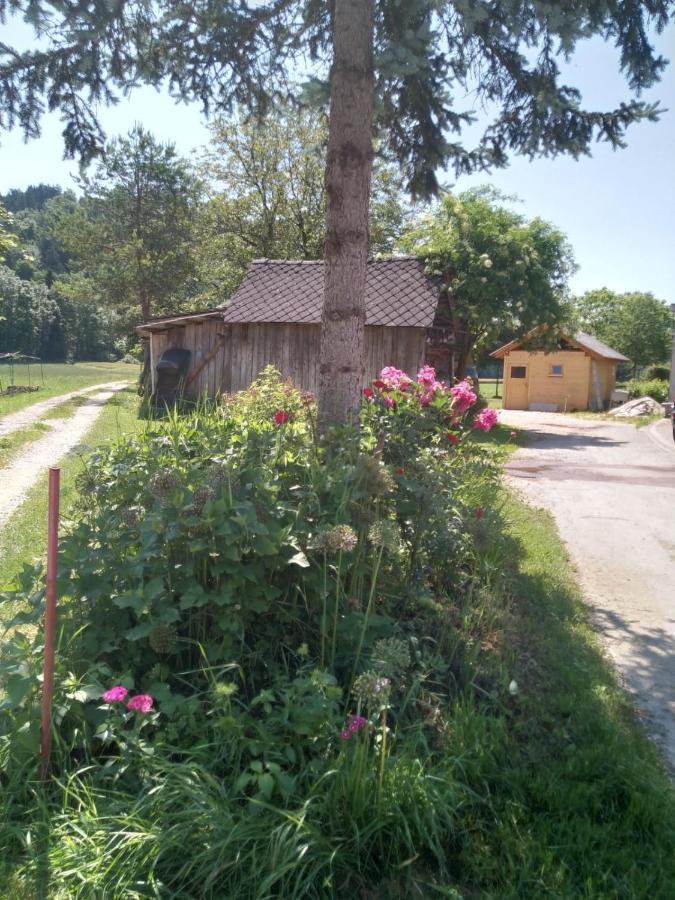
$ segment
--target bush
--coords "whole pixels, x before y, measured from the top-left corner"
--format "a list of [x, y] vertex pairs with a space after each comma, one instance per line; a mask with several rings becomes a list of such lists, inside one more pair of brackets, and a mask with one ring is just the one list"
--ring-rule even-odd
[[[345, 427], [317, 442], [312, 401], [268, 371], [247, 391], [183, 418], [174, 410], [163, 422], [92, 457], [81, 479], [81, 516], [61, 544], [60, 633], [56, 696], [59, 720], [56, 770], [73, 803], [84, 811], [77, 826], [66, 809], [52, 820], [55, 873], [75, 872], [73, 832], [83, 828], [93, 855], [79, 860], [104, 896], [125, 896], [150, 873], [165, 889], [190, 897], [208, 883], [207, 896], [328, 896], [322, 885], [357, 893], [398, 873], [390, 896], [407, 896], [407, 862], [416, 856], [442, 874], [448, 865], [445, 841], [464, 790], [447, 762], [447, 704], [476, 679], [487, 688], [498, 683], [478, 662], [480, 639], [502, 594], [499, 567], [484, 541], [490, 521], [488, 501], [498, 475], [488, 450], [471, 441], [472, 426], [488, 430], [495, 414], [480, 410], [467, 382], [448, 391], [426, 367], [416, 383], [391, 368], [366, 393], [361, 434]], [[0, 675], [8, 697], [0, 721], [6, 771], [16, 770], [37, 751], [42, 592], [37, 589], [37, 572], [26, 570], [20, 591], [4, 598], [25, 608], [13, 621], [14, 635], [3, 648]], [[131, 846], [113, 835], [130, 830], [137, 834]], [[186, 829], [195, 836], [186, 860]]]
[[645, 372], [645, 380], [652, 381], [652, 380], [669, 381], [670, 377], [670, 367], [663, 365], [650, 365]]
[[626, 387], [629, 393], [629, 398], [631, 399], [648, 396], [659, 402], [664, 402], [668, 400], [669, 394], [669, 382], [662, 380], [632, 380], [627, 383]]

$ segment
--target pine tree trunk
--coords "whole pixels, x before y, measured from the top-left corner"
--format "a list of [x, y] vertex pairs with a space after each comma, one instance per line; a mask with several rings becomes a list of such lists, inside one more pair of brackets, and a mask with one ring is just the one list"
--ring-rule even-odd
[[325, 254], [324, 299], [321, 328], [320, 371], [318, 404], [320, 429], [325, 430], [329, 425], [355, 420], [364, 378], [365, 289], [368, 248], [368, 215], [372, 161], [373, 67], [373, 32], [374, 0], [335, 0], [333, 27], [334, 58], [331, 74], [330, 120], [325, 181], [327, 200]]

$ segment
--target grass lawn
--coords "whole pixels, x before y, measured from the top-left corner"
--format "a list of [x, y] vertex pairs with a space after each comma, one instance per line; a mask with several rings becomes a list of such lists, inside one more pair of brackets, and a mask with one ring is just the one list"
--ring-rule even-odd
[[[503, 380], [500, 379], [498, 383], [493, 379], [480, 379], [480, 395], [487, 401], [490, 408], [501, 409], [503, 397]], [[500, 396], [495, 397], [495, 393]]]
[[[139, 367], [132, 364], [96, 362], [80, 362], [72, 365], [53, 363], [43, 363], [44, 385], [41, 384], [39, 366], [31, 366], [31, 382], [42, 385], [38, 391], [10, 396], [0, 395], [0, 417], [7, 413], [13, 412], [45, 399], [100, 383], [119, 380], [129, 380], [134, 382], [138, 379]], [[18, 365], [15, 369], [15, 384], [27, 384], [26, 366]], [[0, 368], [0, 377], [3, 387], [9, 382], [9, 366], [3, 364]]]
[[[44, 554], [46, 547], [47, 496], [47, 474], [34, 485], [23, 504], [0, 531], [0, 584], [7, 585], [21, 569], [24, 563]], [[61, 517], [67, 519], [76, 495], [75, 481], [82, 468], [82, 459], [87, 450], [112, 441], [122, 434], [134, 431], [146, 425], [138, 417], [139, 400], [134, 386], [129, 387], [117, 393], [106, 403], [91, 429], [85, 436], [85, 445], [80, 445], [64, 457], [61, 462]], [[38, 439], [43, 430], [32, 426], [5, 438], [9, 442], [13, 440], [17, 442], [8, 448], [0, 446], [0, 462], [4, 453], [15, 452], [19, 445], [30, 439]], [[64, 415], [72, 414], [73, 409], [60, 407]]]

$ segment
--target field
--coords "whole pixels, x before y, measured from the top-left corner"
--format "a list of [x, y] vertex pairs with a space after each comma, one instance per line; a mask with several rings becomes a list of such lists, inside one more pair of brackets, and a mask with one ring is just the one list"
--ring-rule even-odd
[[[44, 386], [40, 374], [40, 366], [31, 365], [30, 382], [41, 386], [38, 391], [7, 396], [0, 393], [0, 416], [22, 409], [39, 401], [97, 384], [119, 380], [128, 380], [135, 382], [138, 376], [139, 367], [131, 364], [98, 362], [82, 362], [73, 364], [43, 363]], [[27, 366], [17, 364], [14, 368], [14, 380], [17, 385], [28, 384]], [[8, 364], [1, 364], [0, 369], [0, 379], [4, 389], [9, 382], [10, 372]]]

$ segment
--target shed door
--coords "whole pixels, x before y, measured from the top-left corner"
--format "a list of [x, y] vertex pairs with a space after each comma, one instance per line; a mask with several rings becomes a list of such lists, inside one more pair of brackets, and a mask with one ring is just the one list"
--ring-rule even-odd
[[508, 370], [508, 385], [507, 408], [514, 409], [528, 409], [529, 376], [529, 366], [525, 365], [512, 364], [507, 362]]

